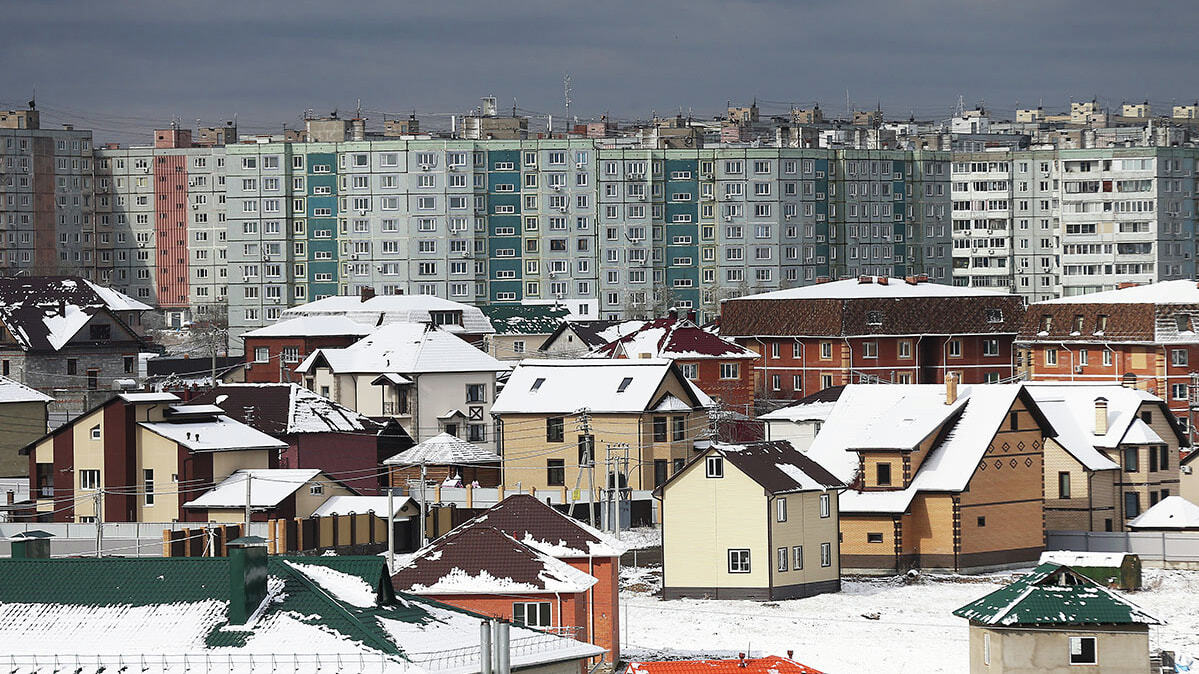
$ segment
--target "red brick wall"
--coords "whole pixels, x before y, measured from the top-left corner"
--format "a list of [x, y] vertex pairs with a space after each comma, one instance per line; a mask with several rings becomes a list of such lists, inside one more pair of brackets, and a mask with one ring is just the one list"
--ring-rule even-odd
[[[55, 510], [62, 510], [51, 515], [54, 522], [70, 522], [74, 520], [74, 456], [73, 433], [69, 430], [60, 433], [53, 438], [53, 479]], [[34, 484], [36, 488], [36, 472], [32, 472]], [[62, 499], [71, 499], [66, 501]]]
[[[359, 339], [355, 336], [305, 337], [281, 337], [277, 338], [249, 337], [245, 339], [246, 369], [246, 381], [252, 383], [280, 383], [280, 372], [279, 355], [285, 347], [296, 347], [298, 351], [298, 360], [293, 363], [283, 363], [288, 372], [288, 381], [303, 384], [303, 377], [294, 371], [306, 357], [318, 348], [345, 348]], [[269, 354], [268, 362], [254, 362], [255, 354], [258, 347], [267, 347]]]
[[188, 195], [186, 155], [160, 155], [154, 157], [154, 179], [157, 303], [162, 308], [185, 308], [189, 306], [188, 252], [187, 247]]
[[509, 620], [513, 619], [513, 604], [517, 602], [550, 602], [554, 625], [579, 628], [575, 638], [590, 642], [587, 630], [587, 597], [585, 593], [555, 595], [554, 593], [523, 593], [519, 595], [478, 594], [429, 595], [429, 598], [463, 609], [486, 615]]
[[339, 481], [360, 494], [371, 495], [381, 493], [380, 463], [378, 452], [378, 439], [373, 433], [310, 433], [288, 437], [289, 447], [282, 452], [278, 468], [313, 468], [323, 470], [338, 477]]
[[597, 583], [591, 588], [594, 604], [594, 624], [595, 636], [591, 643], [609, 650], [609, 662], [617, 662], [620, 656], [619, 592], [619, 566], [617, 558], [571, 558], [562, 560], [573, 567], [591, 575], [597, 579]]
[[136, 451], [134, 445], [134, 418], [136, 407], [129, 405], [114, 403], [106, 406], [103, 411], [104, 418], [103, 445], [104, 484], [106, 491], [103, 500], [103, 517], [106, 522], [127, 522], [136, 521], [135, 504], [137, 489], [142, 485], [135, 469]]
[[[723, 402], [725, 407], [744, 414], [753, 415], [754, 391], [754, 366], [755, 360], [747, 358], [722, 360], [721, 359], [681, 360], [676, 361], [677, 365], [696, 364], [697, 376], [693, 381], [706, 394]], [[720, 379], [721, 362], [737, 362], [740, 366], [740, 377], [734, 380]]]

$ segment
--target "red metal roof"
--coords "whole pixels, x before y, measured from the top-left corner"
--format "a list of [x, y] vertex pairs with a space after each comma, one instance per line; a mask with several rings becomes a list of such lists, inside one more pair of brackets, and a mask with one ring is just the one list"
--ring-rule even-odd
[[817, 670], [790, 659], [777, 656], [768, 656], [760, 658], [714, 660], [694, 660], [639, 662], [630, 662], [624, 674], [808, 674], [822, 674]]

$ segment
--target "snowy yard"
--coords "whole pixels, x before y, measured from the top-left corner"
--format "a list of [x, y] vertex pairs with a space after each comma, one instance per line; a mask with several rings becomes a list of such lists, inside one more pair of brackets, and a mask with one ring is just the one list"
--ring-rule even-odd
[[[966, 621], [952, 615], [953, 610], [1006, 584], [1014, 575], [1006, 573], [975, 577], [924, 575], [911, 584], [898, 577], [844, 580], [842, 592], [798, 600], [773, 602], [680, 600], [662, 601], [654, 595], [660, 586], [660, 568], [641, 568], [622, 571], [624, 658], [734, 656], [739, 652], [785, 655], [787, 650], [794, 650], [796, 660], [828, 673], [868, 671], [959, 674], [968, 670], [968, 629]], [[1151, 628], [1151, 647], [1175, 651], [1180, 657], [1199, 654], [1199, 571], [1171, 571], [1144, 569], [1146, 590], [1128, 595], [1131, 600], [1168, 624]], [[877, 620], [865, 619], [862, 614], [879, 614]]]

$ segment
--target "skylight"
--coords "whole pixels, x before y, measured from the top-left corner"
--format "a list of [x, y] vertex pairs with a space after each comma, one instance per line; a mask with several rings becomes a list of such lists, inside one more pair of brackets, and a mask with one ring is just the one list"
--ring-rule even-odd
[[539, 389], [545, 381], [545, 378], [536, 378], [531, 386], [530, 391], [535, 392], [539, 390]]
[[618, 387], [617, 392], [620, 393], [624, 392], [630, 386], [633, 381], [633, 377], [624, 377]]

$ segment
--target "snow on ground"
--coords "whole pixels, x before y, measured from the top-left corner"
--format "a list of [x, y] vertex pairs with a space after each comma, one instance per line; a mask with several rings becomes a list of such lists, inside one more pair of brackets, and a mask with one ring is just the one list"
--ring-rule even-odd
[[657, 527], [652, 526], [648, 527], [635, 527], [630, 529], [622, 530], [619, 535], [619, 540], [627, 546], [629, 550], [641, 550], [661, 546], [661, 530]]
[[[844, 579], [841, 593], [777, 602], [693, 600], [662, 601], [655, 595], [660, 587], [660, 568], [622, 569], [622, 630], [627, 630], [623, 650], [627, 658], [729, 657], [748, 650], [756, 656], [794, 651], [798, 661], [828, 673], [864, 671], [959, 674], [968, 670], [968, 622], [952, 615], [953, 610], [1005, 585], [1017, 574], [1001, 573], [979, 576], [925, 575], [910, 583], [899, 577]], [[1129, 598], [1168, 625], [1151, 628], [1151, 647], [1199, 656], [1199, 602], [1193, 600], [1199, 590], [1199, 571], [1144, 570], [1146, 590], [1128, 594]], [[877, 621], [862, 615], [878, 613]]]

